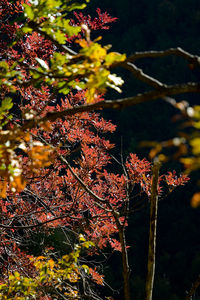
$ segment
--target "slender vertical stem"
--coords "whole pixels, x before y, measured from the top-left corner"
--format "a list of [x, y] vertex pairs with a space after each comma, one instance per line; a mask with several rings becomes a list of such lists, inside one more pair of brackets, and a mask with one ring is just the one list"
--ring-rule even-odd
[[119, 230], [119, 236], [120, 242], [122, 249], [122, 261], [123, 275], [124, 293], [124, 300], [130, 300], [130, 295], [129, 278], [129, 271], [128, 256], [127, 252], [126, 241], [124, 227], [121, 227]]
[[152, 168], [153, 177], [152, 182], [151, 192], [150, 213], [150, 219], [149, 240], [149, 250], [148, 257], [147, 274], [145, 292], [145, 300], [152, 300], [153, 286], [154, 282], [155, 266], [155, 262], [156, 242], [156, 238], [157, 218], [158, 198], [158, 183], [160, 164], [159, 162], [155, 162]]

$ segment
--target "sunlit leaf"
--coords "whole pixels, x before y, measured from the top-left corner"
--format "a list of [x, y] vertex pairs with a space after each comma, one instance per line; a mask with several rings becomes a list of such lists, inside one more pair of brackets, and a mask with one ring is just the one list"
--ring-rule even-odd
[[46, 62], [43, 60], [37, 57], [35, 58], [36, 60], [43, 69], [48, 70], [49, 70], [49, 68]]
[[25, 16], [29, 18], [31, 20], [35, 19], [34, 18], [34, 11], [30, 5], [26, 4], [24, 4], [24, 9], [25, 7], [24, 12]]

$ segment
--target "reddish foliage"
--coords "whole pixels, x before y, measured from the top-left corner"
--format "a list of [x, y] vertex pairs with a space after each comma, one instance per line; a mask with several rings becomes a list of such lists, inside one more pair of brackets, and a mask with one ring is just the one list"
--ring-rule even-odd
[[90, 268], [89, 271], [92, 278], [96, 283], [100, 285], [104, 285], [103, 280], [103, 276], [101, 275], [99, 275], [98, 271], [97, 273], [95, 269]]
[[176, 171], [172, 171], [174, 172], [168, 172], [168, 175], [165, 175], [165, 179], [168, 185], [174, 187], [175, 187], [186, 184], [189, 180], [190, 179], [187, 175], [183, 174], [178, 177], [176, 173]]
[[96, 8], [98, 9], [96, 11], [98, 16], [93, 19], [92, 19], [90, 15], [86, 16], [81, 12], [80, 13], [74, 12], [74, 15], [78, 22], [71, 20], [72, 24], [76, 24], [78, 25], [85, 24], [87, 25], [89, 29], [94, 30], [104, 29], [106, 30], [110, 28], [108, 24], [111, 23], [115, 22], [117, 19], [116, 17], [112, 17], [106, 12], [102, 13], [100, 8]]
[[[152, 175], [150, 162], [145, 159], [140, 160], [135, 154], [130, 154], [124, 167], [125, 172], [118, 174], [108, 171], [108, 165], [114, 162], [109, 151], [115, 146], [102, 134], [115, 132], [116, 127], [111, 121], [107, 121], [97, 112], [85, 112], [51, 122], [47, 130], [38, 127], [31, 130], [32, 139], [52, 145], [56, 150], [50, 160], [51, 164], [42, 168], [38, 167], [36, 175], [32, 171], [33, 167], [25, 154], [20, 152], [17, 154], [25, 166], [23, 175], [26, 180], [27, 185], [23, 192], [14, 194], [10, 192], [6, 199], [1, 199], [1, 226], [14, 228], [2, 228], [0, 254], [7, 259], [1, 260], [1, 268], [13, 270], [17, 268], [19, 272], [25, 267], [27, 273], [33, 271], [27, 267], [28, 255], [20, 250], [26, 243], [30, 242], [34, 234], [39, 233], [49, 235], [49, 228], [64, 228], [75, 234], [84, 233], [88, 239], [94, 241], [97, 249], [105, 247], [109, 243], [114, 250], [121, 250], [121, 244], [113, 237], [118, 231], [115, 218], [112, 209], [119, 215], [118, 220], [120, 224], [127, 225], [127, 219], [126, 208], [128, 203], [127, 190], [127, 184], [132, 188], [136, 185], [141, 186], [141, 191], [150, 196]], [[12, 47], [7, 46], [9, 42], [13, 40], [20, 23], [9, 24], [10, 18], [21, 11], [21, 4], [25, 1], [18, 1], [14, 4], [6, 0], [0, 7], [0, 17], [2, 24], [2, 34], [8, 35], [8, 39], [2, 37], [3, 42], [0, 54], [6, 61], [13, 62], [24, 57], [24, 62], [21, 66], [21, 70], [27, 80], [27, 67], [37, 65], [36, 57], [48, 62], [54, 50], [52, 43], [36, 33], [26, 35]], [[48, 112], [59, 111], [85, 103], [84, 91], [70, 93], [65, 97], [53, 94], [48, 86], [43, 85], [39, 87], [25, 87], [17, 86], [17, 96], [14, 100], [17, 113], [9, 125], [12, 129], [12, 121], [17, 122], [19, 126], [24, 124], [23, 113], [32, 111], [36, 116], [45, 116]], [[90, 16], [85, 17], [82, 13], [74, 14], [79, 23], [86, 23], [91, 30], [108, 29], [108, 24], [117, 20], [97, 9], [98, 17], [92, 20]], [[189, 180], [184, 176], [177, 178], [176, 173], [170, 173], [164, 177], [168, 184], [174, 186], [181, 185]], [[85, 184], [101, 201], [96, 199], [84, 189], [71, 172], [62, 157], [69, 161], [73, 170]], [[98, 284], [103, 284], [103, 279], [97, 272], [91, 269], [90, 274]], [[7, 93], [6, 89], [0, 96], [2, 100]], [[98, 101], [102, 101], [102, 95], [98, 96]], [[43, 227], [37, 226], [44, 222]], [[10, 17], [5, 19], [5, 13]], [[24, 226], [24, 228], [17, 228], [17, 226]]]
[[[107, 30], [111, 27], [108, 24], [115, 22], [117, 19], [116, 17], [112, 17], [106, 12], [102, 13], [100, 8], [97, 8], [96, 13], [97, 11], [97, 18], [96, 16], [93, 20], [92, 17], [89, 15], [85, 16], [82, 12], [76, 13], [78, 12], [74, 12], [74, 15], [75, 19], [71, 19], [71, 24], [81, 26], [79, 25], [85, 24], [91, 31], [100, 30]], [[75, 39], [80, 38], [81, 38], [81, 34], [77, 35], [79, 36], [74, 36], [68, 39], [68, 42], [72, 43]]]

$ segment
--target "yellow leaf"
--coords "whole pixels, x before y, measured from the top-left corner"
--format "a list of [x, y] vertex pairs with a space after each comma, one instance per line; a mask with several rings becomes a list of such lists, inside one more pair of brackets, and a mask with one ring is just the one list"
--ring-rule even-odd
[[96, 89], [95, 88], [91, 88], [87, 90], [85, 94], [87, 104], [88, 103], [92, 103], [94, 101]]
[[193, 139], [192, 139], [190, 143], [193, 149], [192, 150], [193, 154], [196, 155], [200, 154], [200, 138], [195, 138]]

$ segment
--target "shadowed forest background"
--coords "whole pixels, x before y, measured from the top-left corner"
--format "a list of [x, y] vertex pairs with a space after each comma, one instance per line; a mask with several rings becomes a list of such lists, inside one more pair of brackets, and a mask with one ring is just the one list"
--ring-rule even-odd
[[[112, 45], [112, 50], [129, 55], [134, 51], [162, 50], [172, 47], [181, 47], [192, 54], [200, 55], [200, 41], [199, 37], [200, 19], [200, 2], [196, 0], [175, 0], [171, 1], [163, 0], [144, 0], [136, 1], [130, 0], [102, 1], [92, 0], [85, 12], [95, 17], [95, 10], [98, 6], [103, 12], [107, 11], [111, 16], [119, 18], [108, 31], [103, 32], [103, 43]], [[199, 236], [200, 220], [199, 216], [200, 210], [191, 208], [190, 201], [193, 194], [198, 188], [199, 172], [192, 172], [190, 184], [178, 189], [169, 196], [159, 202], [156, 269], [154, 293], [154, 299], [171, 300], [184, 299], [186, 291], [190, 289], [192, 282], [198, 277], [200, 266], [200, 240]], [[146, 140], [161, 141], [169, 139], [175, 136], [180, 128], [180, 123], [173, 121], [173, 117], [178, 111], [163, 101], [157, 101], [150, 103], [118, 111], [104, 112], [106, 118], [114, 121], [118, 126], [115, 135], [116, 146], [114, 155], [120, 159], [120, 151], [124, 156], [130, 152], [136, 152], [140, 158], [148, 156], [148, 149], [139, 147], [140, 142]], [[144, 291], [146, 272], [146, 264], [148, 247], [148, 209], [144, 208], [132, 215], [127, 232], [127, 242], [131, 246], [129, 250], [131, 271], [131, 292], [135, 299], [144, 299], [144, 294], [140, 291]], [[199, 81], [200, 75], [198, 70], [192, 74], [187, 64], [181, 57], [169, 57], [158, 59], [142, 59], [136, 65], [142, 67], [145, 72], [169, 84], [174, 82]], [[124, 71], [121, 75], [125, 82], [123, 89], [123, 96], [129, 96], [147, 90], [146, 86], [132, 77], [130, 73]], [[108, 281], [114, 289], [120, 287], [120, 266], [116, 263], [118, 254], [114, 254], [109, 260], [106, 272]], [[183, 167], [176, 161], [172, 159], [162, 167], [162, 171], [175, 169], [181, 171]], [[193, 104], [199, 103], [199, 95], [183, 95], [175, 98], [181, 100], [185, 99]], [[106, 99], [112, 99], [117, 98], [114, 92], [107, 94]], [[200, 291], [196, 290], [195, 299], [200, 299]], [[102, 33], [94, 32], [97, 36]], [[119, 296], [116, 292], [115, 300]], [[169, 155], [174, 154], [169, 151]]]

